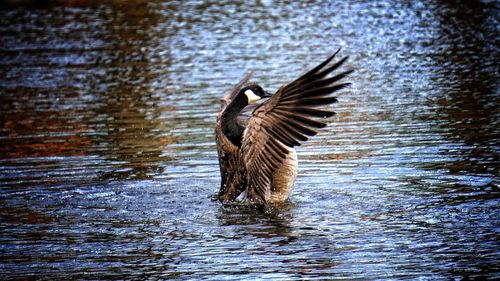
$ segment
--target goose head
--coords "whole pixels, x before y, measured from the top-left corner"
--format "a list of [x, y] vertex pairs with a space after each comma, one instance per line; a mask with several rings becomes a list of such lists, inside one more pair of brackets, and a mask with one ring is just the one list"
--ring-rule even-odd
[[252, 104], [262, 99], [263, 98], [267, 98], [272, 96], [273, 95], [268, 92], [264, 91], [259, 85], [253, 84], [254, 85], [249, 85], [241, 89], [238, 95], [247, 97], [246, 98], [247, 104]]

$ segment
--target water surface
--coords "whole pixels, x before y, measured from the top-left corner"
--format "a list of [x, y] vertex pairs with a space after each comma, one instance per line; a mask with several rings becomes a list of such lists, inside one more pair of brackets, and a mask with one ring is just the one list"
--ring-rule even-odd
[[[51, 5], [9, 4], [0, 9], [0, 255], [0, 271], [4, 279], [191, 279], [226, 280], [257, 279], [280, 280], [328, 279], [365, 280], [386, 279], [457, 280], [482, 277], [500, 279], [499, 159], [500, 137], [498, 42], [500, 23], [498, 5], [489, 1], [467, 4], [451, 1], [431, 1], [400, 4], [389, 1], [338, 1], [334, 3], [277, 3], [262, 0], [254, 3], [206, 1], [137, 3], [86, 1], [60, 1]], [[330, 126], [299, 149], [299, 175], [290, 203], [262, 210], [241, 205], [223, 206], [214, 200], [220, 182], [213, 130], [220, 97], [249, 71], [255, 71], [254, 80], [271, 92], [324, 59], [340, 46], [342, 55], [351, 56], [346, 68], [355, 68], [351, 87], [340, 94]]]

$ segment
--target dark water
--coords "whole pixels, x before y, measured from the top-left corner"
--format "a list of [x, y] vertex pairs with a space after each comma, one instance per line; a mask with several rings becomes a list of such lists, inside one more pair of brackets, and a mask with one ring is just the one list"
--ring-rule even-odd
[[[500, 15], [498, 7], [492, 0], [468, 4], [450, 1], [410, 2], [337, 1], [333, 3], [275, 3], [261, 0], [255, 3], [181, 2], [153, 3], [91, 2], [83, 0], [57, 2], [50, 5], [4, 4], [0, 14], [0, 264], [2, 279], [30, 278], [47, 279], [202, 279], [221, 280], [262, 279], [277, 280], [350, 279], [363, 280], [386, 279], [455, 280], [500, 277], [499, 159], [500, 143], [499, 43]], [[223, 207], [213, 199], [220, 183], [213, 128], [220, 96], [250, 70], [256, 71], [255, 80], [272, 92], [339, 48], [351, 58], [347, 66], [357, 70], [351, 79], [353, 86], [339, 95], [338, 114], [322, 133], [299, 149], [299, 175], [290, 204], [263, 210], [240, 206]]]

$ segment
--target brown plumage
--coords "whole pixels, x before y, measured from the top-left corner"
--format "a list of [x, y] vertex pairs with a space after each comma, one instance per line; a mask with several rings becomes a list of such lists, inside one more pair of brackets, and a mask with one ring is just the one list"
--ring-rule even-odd
[[[218, 117], [215, 131], [221, 175], [221, 185], [218, 198], [225, 203], [233, 201], [244, 191], [246, 200], [259, 203], [275, 203], [287, 200], [293, 187], [297, 171], [297, 158], [294, 146], [299, 145], [310, 137], [317, 134], [316, 128], [324, 128], [326, 124], [317, 120], [333, 116], [335, 112], [317, 108], [336, 102], [336, 98], [329, 95], [346, 87], [350, 83], [337, 83], [353, 71], [346, 71], [331, 77], [326, 76], [338, 68], [347, 60], [347, 56], [328, 67], [327, 66], [339, 51], [337, 51], [325, 61], [287, 85], [281, 87], [272, 97], [259, 86], [254, 84], [248, 84], [252, 74], [248, 74], [226, 95], [221, 100], [221, 107]], [[244, 118], [243, 113], [253, 109], [251, 116]], [[265, 100], [260, 104], [254, 103], [260, 99]]]

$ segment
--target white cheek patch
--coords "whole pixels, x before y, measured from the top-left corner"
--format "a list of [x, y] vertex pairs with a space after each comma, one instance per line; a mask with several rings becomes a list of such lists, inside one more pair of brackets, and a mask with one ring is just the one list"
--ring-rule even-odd
[[261, 99], [262, 98], [258, 96], [251, 90], [249, 89], [245, 91], [245, 95], [246, 95], [248, 99], [248, 103], [250, 104], [255, 102]]

